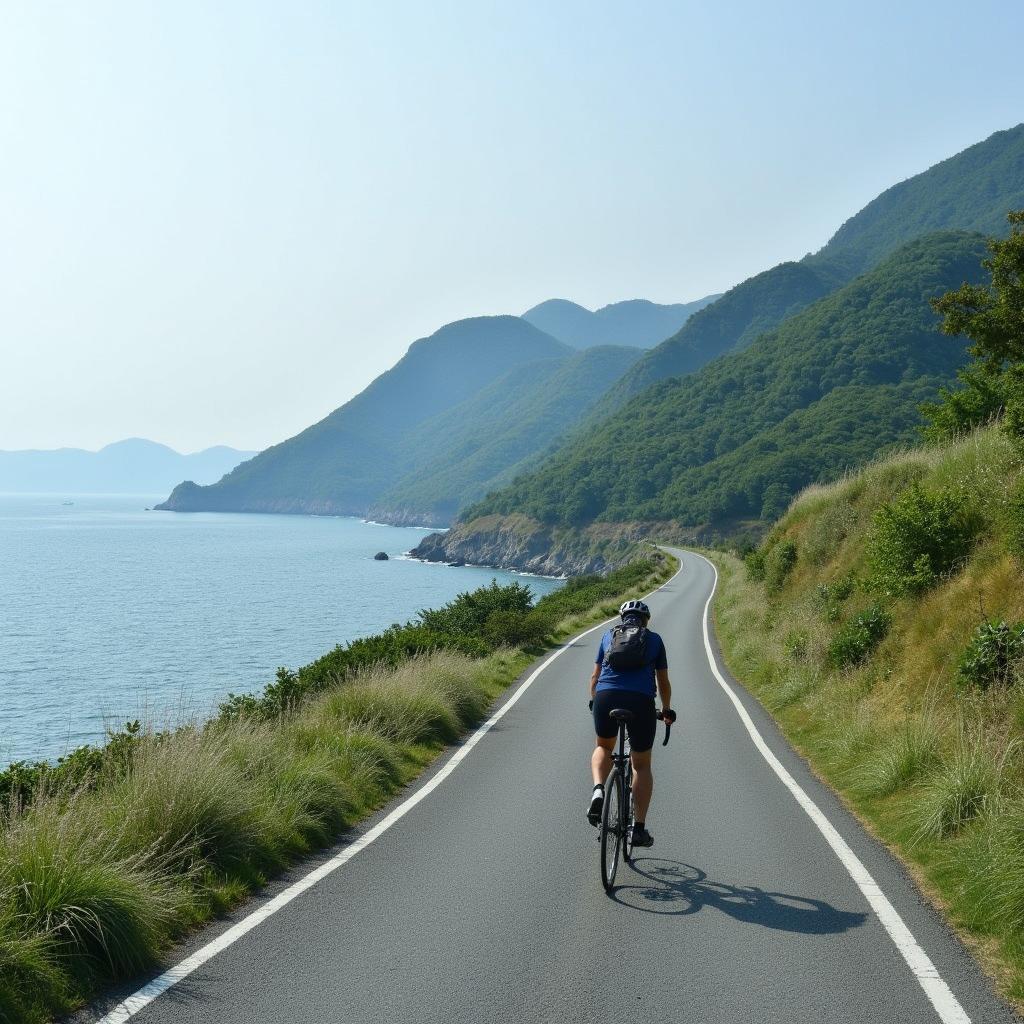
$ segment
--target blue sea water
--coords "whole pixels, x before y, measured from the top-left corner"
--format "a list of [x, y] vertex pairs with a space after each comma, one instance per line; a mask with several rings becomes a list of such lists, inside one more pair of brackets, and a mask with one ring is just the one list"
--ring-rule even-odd
[[[441, 605], [460, 592], [517, 576], [497, 570], [427, 564], [400, 557], [417, 543], [424, 531], [369, 524], [353, 518], [278, 515], [190, 514], [146, 511], [160, 496], [0, 495], [0, 767], [11, 760], [55, 757], [82, 743], [102, 739], [105, 729], [139, 717], [159, 726], [210, 713], [228, 692], [255, 692], [271, 679], [278, 666], [298, 667], [339, 644], [413, 617], [419, 609]], [[558, 587], [559, 581], [529, 577], [527, 582], [538, 596]], [[389, 553], [391, 561], [372, 560], [378, 549]]]

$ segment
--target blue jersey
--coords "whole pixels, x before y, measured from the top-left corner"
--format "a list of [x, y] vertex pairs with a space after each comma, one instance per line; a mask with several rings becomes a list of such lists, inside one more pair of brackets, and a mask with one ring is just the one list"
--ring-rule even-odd
[[605, 663], [605, 655], [611, 644], [611, 632], [607, 631], [603, 636], [597, 653], [596, 664], [601, 666], [601, 670], [596, 688], [597, 692], [612, 689], [627, 690], [644, 694], [653, 698], [656, 693], [655, 669], [667, 669], [667, 654], [663, 641], [659, 634], [649, 631], [645, 653], [645, 664], [639, 668], [631, 669], [616, 669]]

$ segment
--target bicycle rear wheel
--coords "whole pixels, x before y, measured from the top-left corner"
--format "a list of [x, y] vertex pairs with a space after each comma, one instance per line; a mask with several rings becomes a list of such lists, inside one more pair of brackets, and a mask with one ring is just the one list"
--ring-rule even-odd
[[601, 873], [602, 883], [606, 891], [610, 891], [614, 884], [623, 836], [623, 790], [621, 774], [617, 768], [613, 768], [605, 784], [605, 795], [601, 825]]

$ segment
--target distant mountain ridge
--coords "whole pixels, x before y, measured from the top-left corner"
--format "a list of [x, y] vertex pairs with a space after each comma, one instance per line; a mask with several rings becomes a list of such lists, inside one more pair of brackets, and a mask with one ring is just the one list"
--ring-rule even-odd
[[407, 442], [409, 469], [397, 484], [382, 495], [366, 515], [377, 521], [423, 525], [448, 525], [460, 509], [529, 468], [564, 438], [603, 392], [640, 356], [640, 350], [632, 347], [595, 346], [564, 358], [528, 363], [515, 368], [467, 400], [420, 425]]
[[193, 454], [182, 454], [165, 445], [141, 438], [130, 438], [106, 446], [98, 451], [70, 448], [42, 450], [0, 451], [0, 492], [107, 493], [164, 493], [184, 476], [206, 483], [214, 482], [256, 453], [217, 445]]
[[[475, 317], [446, 325], [432, 335], [414, 342], [400, 361], [344, 405], [294, 437], [266, 450], [212, 486], [201, 487], [190, 481], [178, 485], [160, 508], [178, 511], [243, 511], [364, 515], [382, 493], [412, 468], [409, 442], [417, 428], [434, 417], [468, 399], [515, 367], [542, 360], [563, 359], [573, 354], [573, 349], [516, 316]], [[434, 452], [419, 452], [418, 458], [432, 457]]]
[[657, 344], [678, 331], [690, 316], [720, 297], [716, 293], [688, 303], [663, 305], [642, 299], [626, 300], [610, 304], [593, 311], [566, 299], [550, 299], [533, 307], [522, 314], [522, 318], [554, 337], [576, 348], [584, 348], [596, 345], [625, 345], [647, 348]]

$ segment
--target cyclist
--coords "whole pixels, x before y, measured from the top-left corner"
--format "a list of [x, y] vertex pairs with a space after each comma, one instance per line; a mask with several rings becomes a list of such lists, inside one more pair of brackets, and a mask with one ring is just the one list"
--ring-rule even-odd
[[633, 771], [634, 822], [632, 840], [635, 847], [651, 847], [654, 838], [646, 828], [646, 816], [653, 791], [651, 759], [656, 730], [655, 691], [660, 695], [664, 717], [671, 722], [676, 717], [671, 708], [671, 693], [665, 645], [660, 635], [647, 629], [651, 614], [647, 605], [638, 599], [624, 602], [619, 610], [621, 622], [602, 636], [590, 682], [591, 703], [596, 734], [596, 743], [591, 762], [594, 788], [587, 815], [591, 825], [599, 826], [604, 800], [604, 783], [612, 767], [612, 754], [617, 736], [617, 726], [609, 712], [618, 708], [630, 711], [633, 717], [627, 724]]

